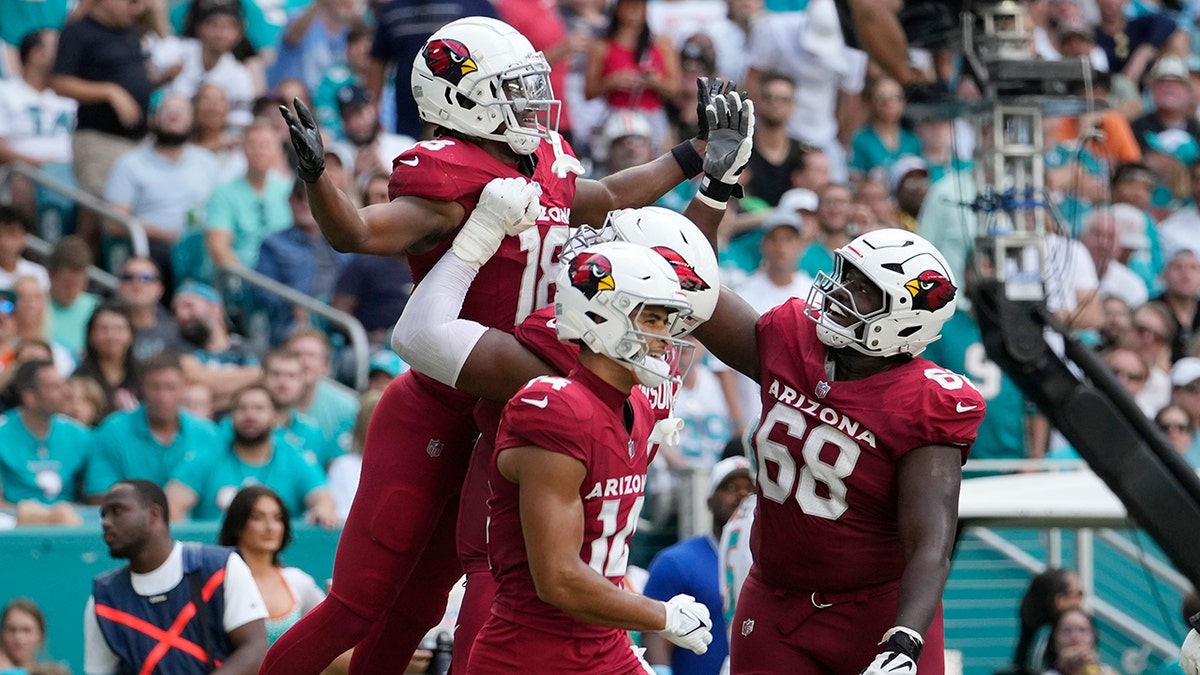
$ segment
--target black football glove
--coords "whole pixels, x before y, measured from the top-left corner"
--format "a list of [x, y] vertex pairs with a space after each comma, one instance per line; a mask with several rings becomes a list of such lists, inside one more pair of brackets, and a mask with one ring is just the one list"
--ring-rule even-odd
[[698, 77], [697, 82], [697, 117], [698, 131], [695, 138], [702, 141], [708, 141], [711, 123], [706, 115], [706, 110], [714, 99], [723, 97], [734, 90], [734, 82], [725, 82], [716, 77], [711, 83], [707, 77]]
[[299, 98], [294, 98], [295, 115], [285, 106], [280, 106], [280, 111], [288, 125], [292, 144], [298, 158], [297, 175], [308, 184], [316, 182], [325, 170], [325, 153], [319, 128], [311, 112]]

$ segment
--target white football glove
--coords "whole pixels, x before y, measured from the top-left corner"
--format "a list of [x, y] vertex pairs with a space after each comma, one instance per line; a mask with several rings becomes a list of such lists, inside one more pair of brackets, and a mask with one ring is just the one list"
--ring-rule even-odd
[[550, 130], [549, 137], [555, 157], [551, 167], [552, 172], [559, 178], [566, 178], [568, 174], [584, 175], [585, 169], [578, 159], [565, 153], [562, 146], [562, 141], [560, 136], [556, 131]]
[[486, 185], [475, 208], [453, 242], [452, 249], [457, 256], [477, 269], [483, 266], [497, 250], [504, 236], [518, 234], [534, 224], [540, 214], [541, 186], [521, 178], [496, 178]]
[[671, 447], [677, 447], [680, 442], [680, 433], [683, 429], [685, 425], [685, 420], [673, 417], [668, 417], [657, 422], [654, 426], [648, 438], [648, 445], [665, 445]]
[[666, 610], [666, 621], [665, 628], [658, 632], [675, 645], [688, 649], [698, 655], [704, 654], [712, 640], [711, 629], [712, 624], [708, 608], [689, 595], [679, 594], [664, 603]]
[[1200, 634], [1194, 629], [1190, 630], [1181, 648], [1180, 659], [1180, 666], [1186, 675], [1200, 675]]
[[917, 664], [923, 644], [923, 638], [915, 631], [898, 625], [886, 632], [880, 644], [885, 645], [883, 649], [860, 675], [911, 675], [917, 672]]

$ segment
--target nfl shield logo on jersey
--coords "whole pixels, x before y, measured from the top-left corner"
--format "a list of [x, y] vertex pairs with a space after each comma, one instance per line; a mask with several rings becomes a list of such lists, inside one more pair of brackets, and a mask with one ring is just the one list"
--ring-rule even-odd
[[742, 624], [741, 629], [741, 633], [744, 637], [749, 635], [753, 632], [755, 623], [753, 619], [746, 619]]
[[815, 388], [815, 393], [818, 398], [821, 399], [825, 398], [831, 390], [831, 387], [828, 382], [822, 380], [818, 382]]
[[631, 438], [628, 442], [628, 451], [630, 459], [634, 458], [635, 450], [635, 443]]
[[444, 448], [444, 444], [442, 441], [435, 439], [431, 439], [428, 444], [426, 450], [427, 454], [432, 458], [436, 458], [440, 456]]

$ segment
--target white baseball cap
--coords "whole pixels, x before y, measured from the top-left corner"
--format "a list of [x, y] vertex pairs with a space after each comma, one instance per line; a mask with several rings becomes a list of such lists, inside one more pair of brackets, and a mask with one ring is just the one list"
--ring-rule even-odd
[[719, 461], [714, 465], [711, 473], [710, 490], [710, 497], [716, 494], [724, 482], [735, 474], [741, 472], [749, 478], [752, 478], [752, 468], [748, 459], [743, 456], [733, 456]]
[[1195, 381], [1200, 378], [1200, 358], [1190, 357], [1184, 357], [1175, 363], [1171, 370], [1170, 375], [1173, 387], [1183, 387]]

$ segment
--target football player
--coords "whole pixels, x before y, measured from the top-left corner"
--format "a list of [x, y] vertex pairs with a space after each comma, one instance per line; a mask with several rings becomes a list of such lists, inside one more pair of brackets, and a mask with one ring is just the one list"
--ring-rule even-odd
[[[712, 318], [694, 333], [716, 357], [760, 384], [764, 412], [753, 439], [757, 462], [757, 508], [750, 541], [754, 562], [741, 591], [731, 628], [731, 671], [734, 675], [787, 672], [943, 673], [941, 601], [956, 524], [961, 468], [984, 414], [985, 402], [967, 379], [918, 357], [953, 313], [958, 290], [944, 257], [927, 241], [902, 229], [868, 232], [836, 250], [833, 274], [821, 273], [806, 300], [793, 299], [759, 317], [749, 304], [723, 290]], [[714, 244], [716, 229], [704, 229]]]
[[[648, 204], [681, 181], [703, 171], [702, 140], [686, 141], [655, 161], [597, 181], [576, 180], [574, 158], [554, 129], [557, 106], [547, 80], [549, 67], [523, 36], [502, 22], [474, 17], [451, 22], [433, 34], [413, 63], [412, 86], [423, 119], [442, 127], [443, 134], [395, 158], [390, 202], [357, 210], [324, 174], [324, 151], [312, 115], [299, 103], [296, 117], [284, 110], [300, 160], [299, 175], [309, 183], [309, 203], [326, 237], [337, 249], [386, 255], [408, 254], [417, 283], [451, 244], [450, 235], [469, 218], [498, 223], [510, 213], [536, 214], [536, 226], [503, 240], [498, 253], [483, 266], [462, 307], [461, 317], [478, 321], [478, 332], [457, 336], [469, 348], [489, 326], [508, 332], [527, 314], [552, 301], [558, 253], [571, 223], [600, 222], [611, 208]], [[462, 368], [461, 362], [441, 362], [423, 374], [415, 369], [398, 377], [384, 394], [365, 441], [363, 478], [340, 539], [330, 596], [275, 644], [264, 663], [263, 672], [289, 675], [320, 672], [337, 654], [357, 644], [351, 670], [356, 673], [388, 672], [399, 655], [411, 653], [427, 629], [440, 620], [449, 588], [460, 575], [453, 534], [471, 447], [479, 433], [471, 417], [477, 398], [442, 385]], [[519, 178], [527, 185], [509, 184], [493, 203], [484, 204], [483, 188], [496, 178]], [[700, 84], [700, 104], [724, 88]], [[525, 356], [529, 368], [541, 367], [535, 357]], [[709, 189], [711, 200], [729, 197]]]

